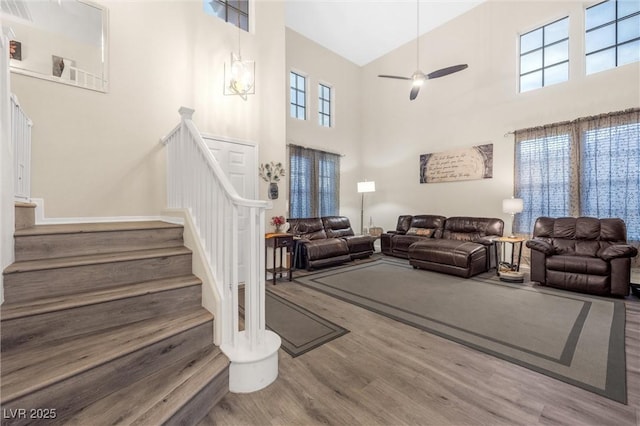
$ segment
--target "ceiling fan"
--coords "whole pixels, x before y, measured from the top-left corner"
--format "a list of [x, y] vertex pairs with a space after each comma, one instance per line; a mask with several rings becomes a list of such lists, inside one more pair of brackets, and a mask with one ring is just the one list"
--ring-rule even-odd
[[420, 0], [417, 0], [417, 35], [416, 39], [417, 47], [417, 70], [409, 77], [390, 75], [378, 75], [378, 77], [387, 78], [406, 80], [412, 81], [412, 88], [409, 97], [410, 100], [414, 100], [417, 96], [421, 87], [425, 80], [442, 77], [468, 68], [467, 64], [456, 65], [440, 69], [427, 74], [426, 74], [420, 70], [420, 47], [419, 49], [420, 29], [419, 25], [420, 7], [419, 9]]

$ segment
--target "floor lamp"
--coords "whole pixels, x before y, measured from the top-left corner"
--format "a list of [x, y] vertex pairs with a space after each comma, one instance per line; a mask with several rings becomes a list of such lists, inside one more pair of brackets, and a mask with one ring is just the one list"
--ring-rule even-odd
[[357, 191], [362, 194], [361, 197], [361, 234], [364, 235], [364, 193], [371, 192], [375, 192], [375, 181], [364, 181], [357, 183]]

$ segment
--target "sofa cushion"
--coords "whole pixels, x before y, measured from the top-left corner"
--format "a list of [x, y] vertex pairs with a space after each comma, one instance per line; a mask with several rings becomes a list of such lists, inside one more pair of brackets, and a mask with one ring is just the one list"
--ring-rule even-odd
[[288, 221], [291, 225], [289, 232], [297, 237], [308, 240], [326, 239], [327, 238], [321, 218], [304, 218], [300, 219], [288, 219]]
[[329, 216], [321, 218], [323, 225], [327, 238], [337, 238], [342, 237], [353, 236], [354, 232], [351, 226], [349, 218], [344, 216]]
[[608, 218], [600, 219], [589, 217], [564, 217], [555, 219], [547, 217], [540, 217], [535, 221], [533, 237], [556, 238], [571, 240], [597, 240], [603, 242], [622, 243], [626, 242], [626, 226], [623, 220], [616, 218]]
[[444, 226], [444, 230], [442, 238], [447, 239], [463, 241], [473, 241], [483, 237], [492, 235], [501, 237], [503, 233], [504, 223], [501, 219], [493, 218], [469, 217], [451, 217], [446, 219]]
[[408, 231], [411, 226], [412, 216], [410, 215], [403, 215], [399, 216], [396, 228], [396, 233], [400, 234], [404, 234]]
[[392, 240], [392, 248], [393, 252], [401, 251], [402, 252], [407, 252], [410, 246], [415, 243], [426, 239], [427, 238], [415, 235], [395, 235]]
[[467, 241], [428, 239], [424, 239], [411, 245], [409, 249], [409, 258], [412, 260], [417, 260], [451, 265], [464, 268], [468, 267], [472, 259], [479, 258], [486, 259], [486, 250], [483, 245]]
[[595, 275], [609, 275], [609, 264], [604, 260], [590, 256], [564, 255], [555, 255], [547, 258], [546, 263], [547, 270], [558, 271], [566, 273], [571, 273]]
[[327, 239], [323, 240], [304, 241], [307, 256], [309, 260], [323, 259], [343, 255], [349, 255], [349, 250], [346, 241], [339, 239]]

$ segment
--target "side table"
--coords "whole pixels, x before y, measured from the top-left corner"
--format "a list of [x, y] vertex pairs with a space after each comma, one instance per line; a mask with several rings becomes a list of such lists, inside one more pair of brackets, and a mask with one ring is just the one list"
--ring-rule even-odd
[[[524, 274], [519, 272], [522, 252], [522, 247], [525, 239], [520, 237], [502, 237], [494, 240], [495, 253], [496, 259], [496, 275], [499, 276], [501, 281], [510, 282], [524, 282]], [[507, 244], [511, 244], [511, 255], [510, 262], [506, 261], [506, 248]]]
[[[273, 285], [276, 285], [276, 281], [278, 274], [281, 279], [282, 277], [282, 273], [286, 270], [289, 281], [292, 281], [292, 267], [293, 261], [292, 257], [294, 245], [294, 236], [291, 234], [265, 234], [265, 281], [267, 278], [267, 274], [271, 272]], [[272, 264], [272, 268], [268, 268], [267, 258], [268, 256], [266, 248], [273, 248]], [[288, 267], [283, 267], [283, 250], [287, 252]], [[279, 266], [276, 266], [276, 252], [279, 248]]]

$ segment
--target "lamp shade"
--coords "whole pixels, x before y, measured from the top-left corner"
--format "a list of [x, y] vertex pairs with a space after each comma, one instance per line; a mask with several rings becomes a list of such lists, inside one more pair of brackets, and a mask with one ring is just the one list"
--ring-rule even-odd
[[360, 193], [371, 192], [375, 192], [375, 182], [373, 181], [365, 181], [363, 182], [358, 182], [357, 185], [357, 192]]
[[502, 203], [502, 209], [504, 213], [513, 214], [519, 213], [523, 211], [523, 199], [517, 198], [513, 198], [504, 199]]

